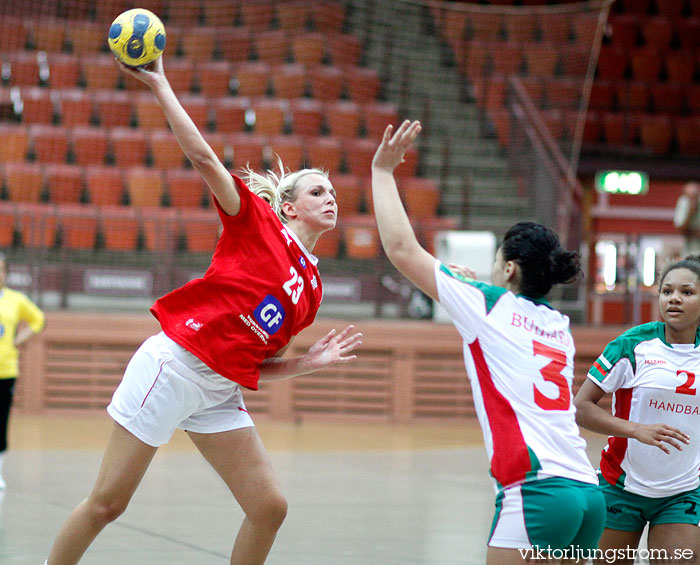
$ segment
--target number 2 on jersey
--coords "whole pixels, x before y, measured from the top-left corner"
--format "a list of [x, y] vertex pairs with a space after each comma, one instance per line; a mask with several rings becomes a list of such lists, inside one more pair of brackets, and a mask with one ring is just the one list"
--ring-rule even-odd
[[293, 276], [283, 284], [283, 288], [285, 291], [291, 298], [293, 304], [297, 304], [304, 286], [304, 280], [298, 273], [294, 267], [290, 265], [290, 274]]
[[676, 387], [676, 393], [681, 394], [692, 395], [696, 395], [697, 391], [696, 389], [692, 388], [695, 382], [695, 374], [691, 372], [682, 370], [678, 370], [676, 375], [686, 375], [687, 379], [681, 386]]
[[539, 342], [533, 340], [533, 352], [535, 356], [540, 355], [550, 359], [549, 363], [539, 370], [545, 381], [552, 382], [558, 387], [559, 393], [558, 398], [551, 398], [545, 395], [537, 388], [537, 384], [533, 384], [534, 392], [534, 402], [541, 408], [545, 410], [569, 410], [571, 395], [568, 383], [561, 371], [566, 367], [566, 353], [562, 351]]

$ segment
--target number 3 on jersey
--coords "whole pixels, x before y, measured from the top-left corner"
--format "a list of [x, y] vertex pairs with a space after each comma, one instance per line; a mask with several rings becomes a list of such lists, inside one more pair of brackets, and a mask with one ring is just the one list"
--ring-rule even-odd
[[292, 303], [296, 305], [298, 302], [304, 287], [304, 279], [299, 275], [294, 266], [290, 266], [290, 272], [291, 278], [283, 284], [283, 288], [288, 296], [290, 296]]
[[536, 383], [533, 383], [535, 404], [545, 410], [568, 410], [570, 405], [571, 395], [568, 382], [561, 372], [566, 366], [566, 353], [562, 351], [533, 340], [533, 352], [535, 356], [540, 355], [550, 359], [549, 363], [539, 370], [545, 381], [554, 383], [558, 388], [559, 394], [557, 398], [552, 398], [543, 394], [538, 388]]

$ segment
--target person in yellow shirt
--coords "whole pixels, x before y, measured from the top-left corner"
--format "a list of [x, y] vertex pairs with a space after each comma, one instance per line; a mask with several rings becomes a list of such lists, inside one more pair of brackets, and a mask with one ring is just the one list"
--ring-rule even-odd
[[0, 252], [0, 492], [7, 487], [2, 475], [3, 457], [7, 447], [7, 433], [10, 409], [12, 404], [15, 382], [19, 372], [19, 354], [18, 347], [28, 339], [38, 333], [45, 327], [45, 314], [27, 296], [20, 292], [6, 287], [6, 281], [8, 270], [8, 263], [5, 255]]

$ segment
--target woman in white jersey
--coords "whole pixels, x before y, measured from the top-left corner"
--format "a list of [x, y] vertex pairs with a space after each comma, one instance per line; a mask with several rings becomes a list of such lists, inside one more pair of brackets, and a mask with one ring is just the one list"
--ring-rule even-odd
[[442, 264], [419, 245], [401, 202], [393, 173], [420, 130], [420, 123], [405, 121], [394, 134], [389, 125], [372, 163], [372, 184], [374, 208], [382, 244], [390, 260], [409, 280], [448, 311], [464, 341], [464, 357], [496, 487], [496, 511], [488, 544], [487, 563], [495, 565], [523, 563], [524, 556], [564, 558], [563, 550], [574, 546], [579, 552], [595, 548], [603, 528], [604, 503], [575, 421], [572, 393], [574, 346], [569, 330], [569, 319], [550, 307], [545, 298], [553, 284], [572, 281], [580, 272], [577, 254], [563, 250], [555, 233], [539, 224], [524, 222], [511, 227], [498, 251], [492, 272], [493, 284], [480, 283]]
[[[617, 550], [636, 549], [645, 526], [649, 525], [647, 548], [663, 552], [675, 563], [694, 561], [700, 556], [700, 490], [698, 475], [700, 464], [700, 400], [696, 378], [700, 375], [700, 257], [690, 256], [666, 267], [659, 278], [659, 309], [663, 321], [643, 324], [630, 329], [608, 344], [589, 371], [588, 378], [576, 395], [577, 421], [582, 427], [611, 436], [601, 456], [599, 477], [607, 508], [606, 527], [600, 542], [600, 549], [613, 553]], [[597, 405], [606, 393], [613, 393], [613, 413]], [[633, 555], [619, 553], [619, 563], [633, 563]]]
[[74, 509], [54, 541], [47, 565], [76, 564], [102, 529], [125, 510], [159, 446], [167, 443], [177, 427], [186, 430], [193, 443], [224, 481], [246, 515], [232, 548], [231, 563], [263, 564], [287, 512], [287, 502], [267, 454], [243, 402], [240, 386], [257, 390], [258, 380], [273, 380], [311, 372], [355, 357], [347, 354], [360, 344], [360, 334], [352, 334], [352, 325], [337, 334], [330, 332], [301, 357], [281, 358], [294, 336], [313, 322], [322, 298], [322, 285], [312, 250], [320, 235], [335, 227], [337, 212], [335, 192], [326, 172], [315, 169], [276, 175], [257, 175], [249, 172], [247, 184], [227, 170], [209, 146], [176, 97], [165, 76], [161, 57], [149, 69], [123, 70], [149, 86], [160, 105], [181, 148], [211, 190], [223, 229], [206, 273], [157, 300], [151, 310], [164, 331], [148, 339], [133, 356], [108, 409], [114, 423], [97, 480], [90, 495]]

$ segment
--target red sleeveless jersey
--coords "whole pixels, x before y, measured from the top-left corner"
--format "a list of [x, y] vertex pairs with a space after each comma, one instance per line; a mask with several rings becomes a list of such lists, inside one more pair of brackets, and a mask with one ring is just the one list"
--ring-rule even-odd
[[258, 389], [259, 367], [265, 359], [273, 356], [297, 334], [313, 322], [322, 299], [322, 285], [316, 265], [317, 259], [306, 250], [289, 228], [285, 227], [267, 202], [251, 192], [241, 179], [234, 176], [241, 200], [240, 212], [235, 216], [228, 215], [216, 204], [223, 227], [210, 266], [202, 278], [193, 280], [157, 300], [151, 309], [166, 334], [201, 360], [213, 370], [231, 380], [253, 390]]

